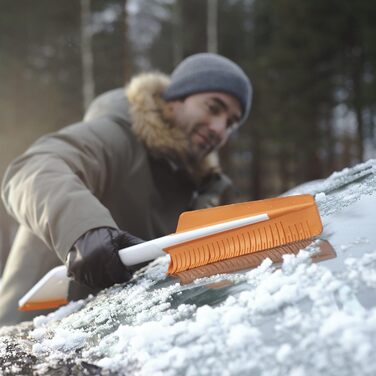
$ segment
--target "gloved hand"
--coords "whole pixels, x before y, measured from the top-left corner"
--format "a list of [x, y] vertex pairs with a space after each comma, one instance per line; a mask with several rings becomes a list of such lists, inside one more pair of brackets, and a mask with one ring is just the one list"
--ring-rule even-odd
[[73, 277], [76, 282], [80, 283], [92, 288], [105, 288], [111, 286], [116, 283], [121, 283], [129, 281], [132, 276], [132, 272], [123, 265], [118, 254], [118, 250], [143, 242], [142, 240], [124, 231], [118, 230], [113, 228], [103, 227], [90, 230], [84, 234], [77, 240], [68, 254], [66, 262], [69, 277]]

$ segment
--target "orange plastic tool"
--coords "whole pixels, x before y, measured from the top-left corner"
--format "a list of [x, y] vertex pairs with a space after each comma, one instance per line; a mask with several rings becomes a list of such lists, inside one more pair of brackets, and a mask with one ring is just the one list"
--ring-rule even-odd
[[313, 195], [297, 195], [293, 196], [276, 198], [229, 205], [183, 213], [180, 217], [177, 229], [177, 233], [191, 230], [239, 218], [267, 213], [269, 220], [256, 223], [194, 240], [164, 249], [171, 257], [168, 273], [173, 274], [222, 260], [277, 247], [285, 244], [307, 239], [319, 235], [322, 231], [322, 225], [319, 213]]

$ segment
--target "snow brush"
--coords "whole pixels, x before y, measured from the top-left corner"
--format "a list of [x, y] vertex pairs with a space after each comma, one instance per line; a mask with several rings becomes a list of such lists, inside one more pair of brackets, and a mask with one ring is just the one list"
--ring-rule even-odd
[[[175, 233], [119, 250], [119, 256], [125, 266], [132, 266], [152, 260], [167, 253], [171, 256], [168, 271], [168, 275], [176, 275], [181, 272], [220, 261], [281, 246], [290, 243], [311, 238], [320, 234], [322, 230], [322, 225], [318, 209], [312, 195], [299, 195], [247, 202], [185, 212], [180, 215], [177, 228]], [[68, 302], [68, 295], [69, 279], [66, 275], [66, 266], [60, 266], [53, 269], [48, 273], [26, 294], [19, 300], [19, 310], [23, 311], [40, 309], [55, 308]]]

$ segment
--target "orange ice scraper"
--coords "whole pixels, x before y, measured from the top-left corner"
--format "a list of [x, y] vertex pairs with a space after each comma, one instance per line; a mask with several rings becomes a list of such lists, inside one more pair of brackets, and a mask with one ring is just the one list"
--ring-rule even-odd
[[[311, 238], [320, 234], [322, 230], [322, 225], [319, 213], [313, 196], [306, 194], [248, 202], [186, 212], [180, 215], [176, 233], [155, 239], [120, 250], [119, 255], [124, 265], [129, 266], [136, 265], [156, 258], [167, 253], [171, 256], [167, 274], [173, 274], [223, 260], [276, 247], [293, 242]], [[66, 270], [63, 265], [52, 270], [27, 293], [19, 302], [19, 310], [27, 310], [53, 308], [67, 301], [69, 279], [66, 275]], [[61, 289], [56, 288], [57, 281]]]

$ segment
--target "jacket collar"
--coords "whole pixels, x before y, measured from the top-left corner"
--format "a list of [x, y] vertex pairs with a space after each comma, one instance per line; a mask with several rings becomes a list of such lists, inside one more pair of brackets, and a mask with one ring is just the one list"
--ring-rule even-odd
[[188, 143], [186, 137], [181, 130], [175, 127], [167, 120], [168, 116], [168, 107], [166, 101], [162, 98], [162, 94], [169, 84], [170, 80], [168, 76], [160, 73], [143, 73], [133, 78], [125, 88], [125, 93], [129, 103], [129, 110], [132, 122], [132, 130], [136, 135], [146, 146], [153, 156], [166, 158], [178, 166], [187, 170], [196, 183], [200, 183], [204, 177], [216, 172], [220, 172], [219, 158], [216, 152], [211, 153], [198, 163], [193, 163], [187, 159]]

